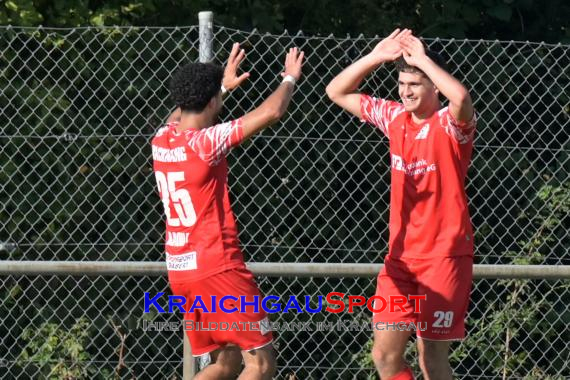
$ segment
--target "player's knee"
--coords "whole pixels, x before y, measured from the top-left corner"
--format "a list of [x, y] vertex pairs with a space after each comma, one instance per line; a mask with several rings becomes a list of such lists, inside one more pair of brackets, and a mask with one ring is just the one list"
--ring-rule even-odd
[[377, 368], [381, 369], [385, 369], [400, 368], [403, 361], [403, 358], [399, 354], [374, 343], [372, 351], [372, 358]]
[[434, 378], [433, 376], [437, 374], [443, 373], [447, 373], [450, 367], [449, 363], [449, 359], [447, 353], [440, 352], [437, 350], [433, 350], [425, 349], [420, 351], [419, 356], [419, 361], [420, 367], [426, 378], [429, 379]]
[[247, 359], [245, 365], [247, 369], [260, 375], [262, 379], [271, 379], [275, 375], [276, 369], [276, 362], [275, 358], [273, 354], [265, 354], [261, 355], [256, 355]]
[[246, 367], [249, 371], [254, 372], [261, 376], [262, 379], [271, 379], [274, 375], [276, 371], [276, 366], [274, 361], [266, 360], [261, 360], [257, 361], [251, 361], [246, 364]]

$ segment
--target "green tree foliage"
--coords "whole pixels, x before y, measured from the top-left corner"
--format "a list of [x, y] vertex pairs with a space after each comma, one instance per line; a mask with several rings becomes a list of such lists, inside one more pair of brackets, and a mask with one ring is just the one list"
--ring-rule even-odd
[[54, 323], [43, 323], [39, 326], [29, 327], [24, 330], [20, 338], [26, 343], [17, 360], [18, 365], [23, 368], [25, 374], [31, 377], [40, 375], [44, 378], [52, 380], [76, 379], [74, 380], [90, 379], [95, 372], [94, 368], [89, 365], [90, 356], [84, 348], [90, 342], [89, 322], [84, 318], [80, 318], [67, 330], [63, 329]]
[[570, 37], [567, 21], [570, 16], [570, 4], [564, 0], [552, 0], [547, 3], [536, 0], [395, 0], [379, 1], [357, 0], [348, 1], [338, 0], [238, 0], [172, 0], [166, 3], [158, 0], [115, 0], [111, 1], [61, 0], [53, 1], [7, 0], [0, 9], [0, 23], [4, 25], [70, 27], [112, 25], [185, 26], [197, 23], [196, 13], [202, 10], [214, 10], [216, 23], [229, 27], [248, 30], [257, 28], [264, 32], [281, 32], [285, 29], [294, 32], [301, 30], [310, 34], [345, 34], [384, 35], [397, 26], [411, 27], [424, 37], [440, 37], [529, 40], [552, 42], [569, 41]]

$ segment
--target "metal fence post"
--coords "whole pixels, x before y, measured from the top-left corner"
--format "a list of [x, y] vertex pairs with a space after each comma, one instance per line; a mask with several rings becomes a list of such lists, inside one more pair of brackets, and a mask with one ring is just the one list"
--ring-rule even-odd
[[189, 380], [194, 378], [195, 372], [195, 361], [193, 357], [190, 343], [188, 337], [184, 328], [184, 323], [182, 331], [183, 333], [183, 343], [184, 341], [183, 348], [183, 380]]
[[[203, 63], [212, 61], [213, 57], [213, 12], [209, 11], [203, 11], [198, 13], [199, 23], [199, 61]], [[183, 347], [183, 379], [188, 380], [193, 379], [195, 372], [195, 362], [192, 355], [191, 345], [184, 329], [183, 330], [183, 338], [184, 342]]]
[[199, 60], [203, 63], [212, 61], [213, 57], [213, 12], [209, 11], [204, 11], [198, 13], [199, 23]]

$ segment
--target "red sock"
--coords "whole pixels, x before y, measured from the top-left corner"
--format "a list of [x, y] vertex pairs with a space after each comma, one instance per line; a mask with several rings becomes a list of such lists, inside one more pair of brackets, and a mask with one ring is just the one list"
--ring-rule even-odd
[[389, 380], [413, 380], [415, 379], [413, 373], [409, 367], [406, 367], [406, 368], [397, 374], [388, 379]]

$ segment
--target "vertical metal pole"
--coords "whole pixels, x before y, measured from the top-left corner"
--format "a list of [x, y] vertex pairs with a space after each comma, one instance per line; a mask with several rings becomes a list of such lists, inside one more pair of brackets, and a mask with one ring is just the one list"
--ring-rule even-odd
[[213, 12], [209, 11], [204, 11], [198, 13], [199, 23], [199, 58], [200, 62], [211, 62], [213, 59]]
[[[199, 23], [199, 61], [203, 63], [210, 62], [213, 60], [213, 12], [209, 11], [203, 11], [198, 13]], [[184, 344], [183, 345], [183, 380], [192, 380], [196, 372], [195, 365], [195, 361], [193, 357], [190, 343], [186, 332], [183, 327]]]
[[182, 330], [183, 334], [183, 380], [190, 380], [194, 378], [195, 372], [195, 361], [193, 357], [190, 343], [188, 337], [184, 328], [184, 323], [182, 324], [183, 328]]

